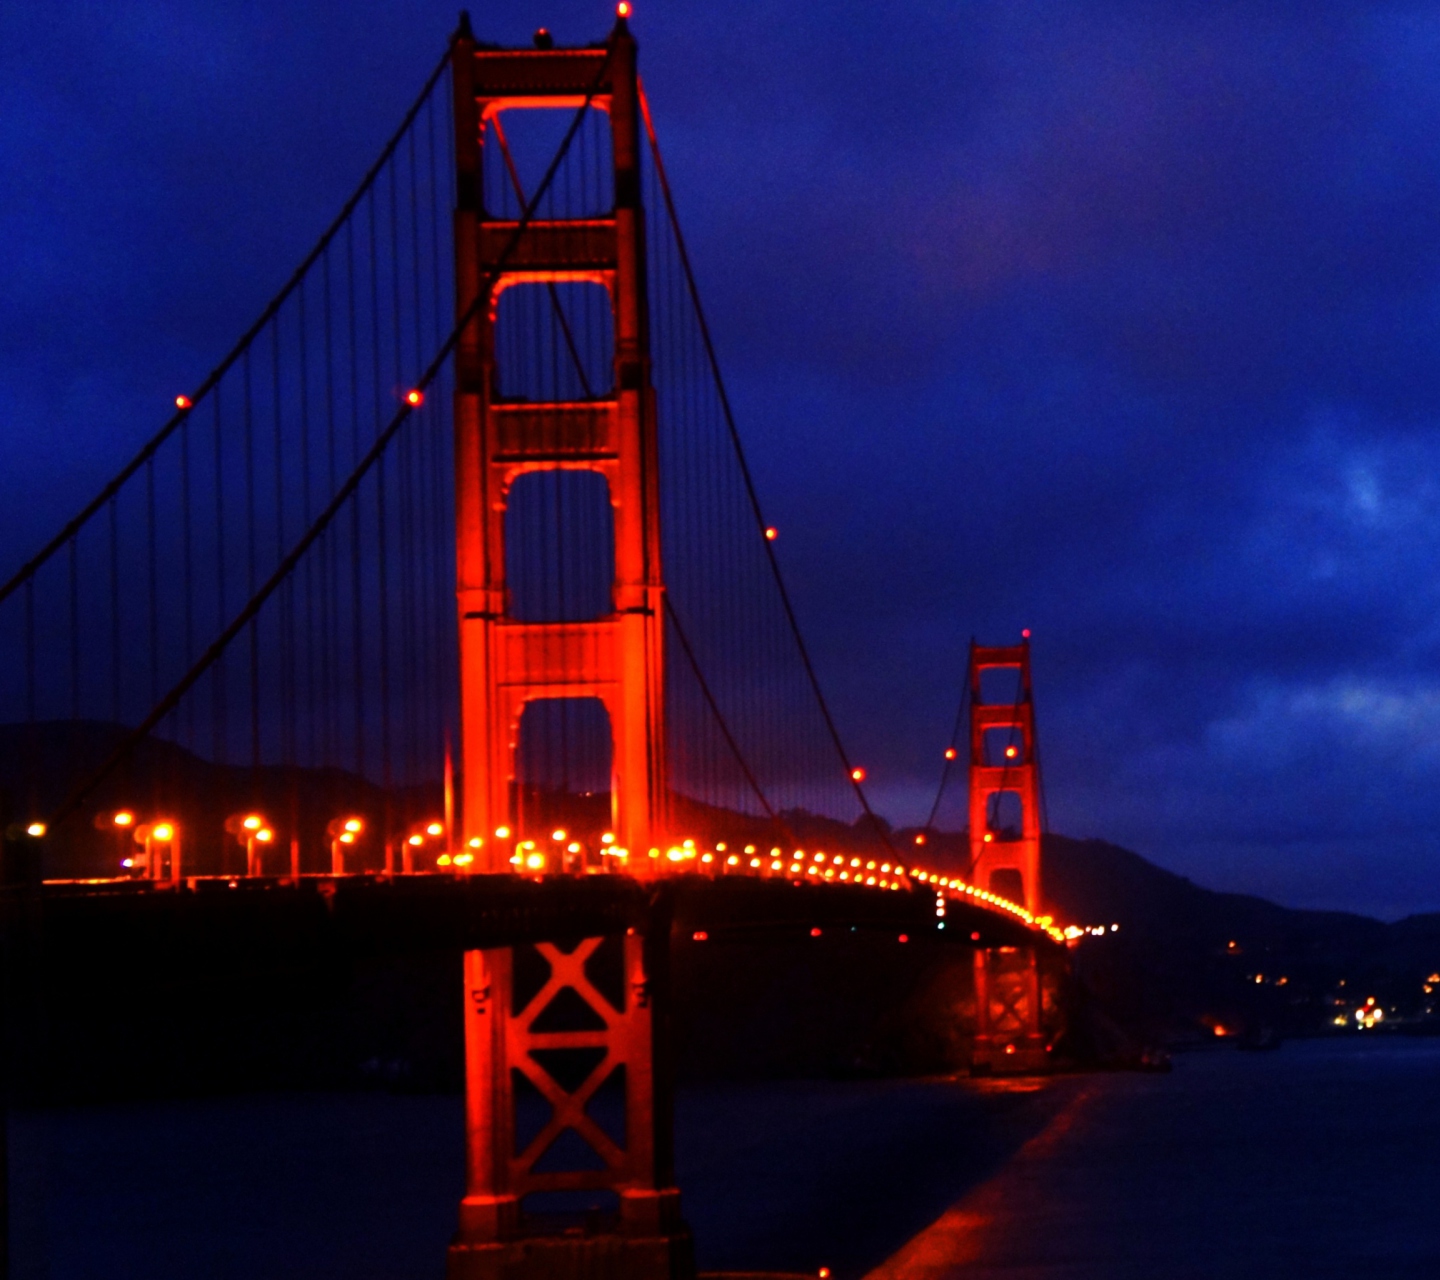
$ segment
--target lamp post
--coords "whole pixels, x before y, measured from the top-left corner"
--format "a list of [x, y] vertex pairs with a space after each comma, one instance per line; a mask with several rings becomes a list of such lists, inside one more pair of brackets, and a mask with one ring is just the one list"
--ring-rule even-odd
[[327, 834], [330, 838], [332, 859], [332, 874], [336, 876], [346, 874], [345, 859], [345, 851], [356, 843], [364, 830], [363, 819], [353, 815], [334, 819], [327, 825]]
[[93, 820], [93, 826], [99, 831], [113, 833], [116, 840], [117, 860], [122, 868], [128, 869], [132, 860], [127, 859], [126, 850], [128, 839], [136, 822], [136, 814], [130, 809], [120, 809], [115, 811], [106, 811], [96, 814]]
[[236, 837], [237, 841], [246, 851], [246, 875], [251, 877], [261, 875], [263, 868], [261, 848], [274, 840], [274, 832], [263, 815], [255, 812], [233, 814], [225, 821], [225, 830]]
[[164, 851], [168, 849], [170, 856], [170, 879], [177, 884], [180, 878], [181, 848], [178, 828], [173, 822], [163, 819], [150, 823], [145, 823], [134, 827], [132, 837], [135, 844], [144, 848], [143, 872], [146, 878], [156, 881], [162, 880], [164, 871]]

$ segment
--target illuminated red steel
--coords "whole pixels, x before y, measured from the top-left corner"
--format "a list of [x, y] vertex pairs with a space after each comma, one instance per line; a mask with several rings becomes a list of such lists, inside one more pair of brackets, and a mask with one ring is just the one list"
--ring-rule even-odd
[[[458, 314], [475, 313], [457, 346], [455, 406], [457, 565], [461, 692], [460, 831], [479, 871], [509, 872], [523, 848], [515, 802], [519, 727], [527, 702], [551, 698], [598, 698], [607, 709], [612, 735], [612, 816], [605, 848], [628, 851], [631, 873], [652, 877], [664, 863], [647, 852], [664, 843], [663, 632], [655, 394], [651, 382], [635, 43], [621, 17], [605, 47], [504, 50], [479, 46], [465, 25], [452, 54], [458, 198], [455, 225]], [[663, 1043], [663, 962], [647, 957], [643, 939], [634, 930], [624, 938], [624, 997], [619, 1008], [596, 989], [585, 969], [601, 940], [588, 939], [571, 952], [540, 944], [550, 977], [535, 997], [514, 1008], [516, 949], [465, 953], [468, 1172], [459, 1231], [448, 1258], [448, 1280], [689, 1280], [695, 1270], [671, 1169], [668, 1072], [657, 1066], [656, 1046]], [[588, 622], [521, 622], [508, 614], [504, 531], [506, 506], [519, 476], [560, 469], [597, 472], [607, 482], [614, 519], [615, 568], [611, 612]], [[610, 216], [520, 224], [489, 218], [482, 185], [484, 124], [504, 110], [544, 107], [578, 109], [588, 98], [610, 121], [615, 205]], [[609, 293], [615, 347], [614, 390], [600, 399], [563, 403], [505, 402], [497, 396], [496, 316], [501, 293], [514, 285], [598, 283]], [[593, 1191], [618, 1195], [618, 1219], [568, 1234], [542, 1230], [522, 1212], [527, 1195]], [[620, 1143], [595, 1122], [586, 1106], [615, 1071], [624, 1071], [625, 1135]], [[552, 1108], [548, 1122], [523, 1148], [516, 1143], [516, 1089], [524, 1079]], [[547, 1006], [561, 995], [590, 1011], [589, 1030], [537, 1030]], [[582, 1081], [565, 1083], [545, 1068], [547, 1051], [587, 1050], [596, 1060]], [[560, 1139], [589, 1146], [592, 1167], [555, 1170], [546, 1159]], [[658, 956], [668, 947], [669, 921], [656, 931]]]
[[[612, 825], [619, 846], [634, 852], [629, 864], [636, 874], [652, 874], [644, 850], [664, 842], [659, 827], [665, 793], [663, 725], [663, 620], [655, 395], [651, 384], [644, 223], [640, 202], [640, 142], [634, 41], [621, 21], [603, 48], [505, 50], [482, 48], [463, 33], [453, 55], [457, 150], [457, 309], [463, 317], [485, 290], [487, 294], [457, 347], [456, 434], [457, 585], [461, 678], [461, 819], [465, 839], [517, 824], [514, 802], [519, 725], [527, 703], [538, 699], [595, 697], [607, 710], [612, 736]], [[615, 573], [611, 613], [591, 621], [564, 623], [521, 622], [508, 615], [504, 538], [505, 512], [515, 480], [528, 472], [587, 470], [605, 477], [614, 514]], [[508, 109], [581, 106], [593, 88], [592, 106], [609, 114], [616, 208], [606, 217], [520, 223], [489, 218], [482, 189], [484, 122]], [[579, 282], [600, 283], [610, 295], [615, 347], [614, 392], [598, 400], [565, 403], [503, 402], [497, 396], [495, 322], [500, 295], [518, 284]], [[474, 870], [509, 871], [508, 852], [492, 844], [478, 857]]]
[[[590, 937], [568, 952], [550, 943], [534, 947], [550, 970], [538, 992], [515, 1007], [515, 948], [473, 951], [465, 955], [465, 1033], [467, 1072], [467, 1190], [460, 1209], [460, 1229], [449, 1255], [448, 1280], [534, 1276], [622, 1275], [640, 1280], [679, 1280], [692, 1274], [690, 1235], [679, 1217], [679, 1194], [673, 1184], [668, 1126], [655, 1126], [657, 1080], [653, 1005], [658, 987], [648, 969], [644, 939], [633, 931], [623, 939], [623, 994], [619, 1008], [591, 982], [586, 966], [604, 940]], [[618, 1197], [618, 1220], [608, 1232], [558, 1236], [530, 1231], [521, 1202], [530, 1194], [609, 1191]], [[618, 1142], [588, 1110], [597, 1092], [613, 1078], [624, 1079], [625, 1134]], [[517, 1138], [517, 1077], [523, 1077], [550, 1107], [549, 1116], [523, 1144]], [[540, 1169], [541, 1162], [568, 1131], [595, 1155], [588, 1168]], [[589, 1012], [593, 1030], [539, 1030], [548, 1010], [563, 995]], [[589, 1049], [592, 1064], [582, 1078], [563, 1081], [547, 1067], [547, 1053]]]
[[[1039, 812], [1039, 784], [1029, 638], [1018, 645], [998, 647], [971, 645], [969, 661], [970, 711], [969, 823], [971, 864], [967, 879], [976, 886], [1015, 901], [1037, 916], [1041, 914], [1041, 832]], [[1032, 1072], [1045, 1066], [1042, 995], [1036, 953], [1032, 948], [994, 948], [975, 950], [976, 1034], [972, 1065], [980, 1071]], [[1016, 694], [1011, 702], [985, 703], [981, 697], [984, 671], [1014, 671]], [[995, 830], [995, 798], [1008, 794], [1019, 797], [1019, 829]], [[993, 730], [1008, 730], [1010, 736], [1000, 764], [989, 763], [984, 738]]]

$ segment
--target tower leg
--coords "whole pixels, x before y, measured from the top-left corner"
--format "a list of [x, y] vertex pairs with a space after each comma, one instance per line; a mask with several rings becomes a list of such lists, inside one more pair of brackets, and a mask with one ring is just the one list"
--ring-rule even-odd
[[976, 1017], [976, 1033], [971, 1063], [972, 1074], [1033, 1074], [1049, 1067], [1042, 1025], [1042, 1003], [1037, 958], [1033, 948], [1004, 948], [978, 949], [974, 954]]
[[[467, 1183], [458, 1232], [448, 1254], [447, 1280], [694, 1280], [690, 1232], [681, 1218], [671, 1163], [671, 1100], [668, 1062], [655, 1048], [663, 1039], [666, 985], [663, 958], [647, 957], [645, 939], [633, 931], [624, 937], [585, 939], [569, 952], [554, 944], [466, 952], [464, 962], [467, 1099]], [[657, 946], [669, 944], [665, 929]]]

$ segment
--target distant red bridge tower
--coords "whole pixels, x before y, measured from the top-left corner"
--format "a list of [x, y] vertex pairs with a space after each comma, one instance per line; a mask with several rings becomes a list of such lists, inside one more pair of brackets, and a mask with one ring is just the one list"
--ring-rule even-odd
[[[969, 661], [970, 714], [969, 822], [971, 883], [1021, 904], [1038, 916], [1041, 912], [1041, 834], [1038, 769], [1029, 639], [1017, 645], [998, 647], [971, 645]], [[1042, 1028], [1042, 998], [1036, 956], [1032, 948], [977, 949], [974, 956], [977, 1024], [972, 1066], [979, 1072], [1029, 1072], [1044, 1069], [1047, 1058]], [[1015, 691], [1006, 701], [984, 701], [996, 683]], [[1002, 673], [998, 680], [984, 678], [994, 672]], [[1004, 677], [1013, 671], [1013, 686]]]

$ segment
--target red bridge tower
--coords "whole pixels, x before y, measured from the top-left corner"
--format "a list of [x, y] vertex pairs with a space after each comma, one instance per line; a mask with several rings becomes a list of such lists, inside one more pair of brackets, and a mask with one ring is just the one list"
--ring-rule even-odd
[[[608, 712], [612, 736], [612, 826], [635, 874], [649, 875], [664, 793], [662, 605], [654, 394], [651, 385], [635, 43], [622, 17], [604, 45], [507, 51], [478, 43], [464, 24], [452, 50], [457, 179], [457, 308], [462, 320], [484, 296], [457, 349], [455, 416], [464, 837], [484, 839], [476, 870], [509, 873], [515, 813], [518, 725], [528, 701], [597, 697]], [[650, 924], [620, 937], [467, 952], [463, 963], [467, 1073], [467, 1185], [448, 1268], [449, 1280], [683, 1280], [694, 1273], [689, 1239], [674, 1186], [664, 1052], [665, 955], [670, 926], [653, 911]], [[525, 473], [558, 469], [598, 472], [608, 483], [616, 536], [611, 612], [590, 621], [535, 622], [512, 617], [505, 573], [505, 512], [513, 484]], [[508, 111], [551, 107], [574, 113], [587, 104], [609, 115], [614, 208], [596, 217], [520, 222], [493, 217], [482, 182], [486, 123]], [[614, 333], [614, 390], [594, 399], [551, 404], [502, 398], [497, 378], [496, 316], [506, 289], [573, 283], [601, 284], [608, 292]], [[604, 1202], [577, 1215], [565, 1198], [580, 1195]]]
[[[1000, 647], [971, 646], [969, 659], [970, 713], [969, 824], [971, 883], [1020, 904], [1036, 915], [1041, 914], [1039, 786], [1029, 639], [1017, 645]], [[978, 1071], [1032, 1072], [1047, 1064], [1042, 1027], [1042, 998], [1035, 952], [1029, 948], [992, 948], [975, 951], [977, 1030], [972, 1065]], [[984, 702], [985, 672], [1014, 672], [1014, 698], [1003, 702]]]
[[[640, 135], [635, 43], [622, 18], [605, 46], [577, 49], [497, 50], [460, 37], [453, 64], [458, 174], [456, 224], [458, 308], [462, 318], [484, 287], [489, 297], [463, 335], [457, 352], [456, 435], [457, 588], [460, 626], [464, 830], [485, 839], [485, 870], [509, 872], [508, 851], [492, 837], [498, 827], [516, 828], [514, 797], [520, 719], [529, 701], [597, 697], [608, 714], [613, 740], [612, 827], [620, 847], [632, 851], [631, 868], [643, 873], [664, 803], [663, 634], [655, 398], [651, 380], [644, 218], [640, 202]], [[614, 516], [614, 579], [611, 613], [589, 621], [521, 621], [512, 616], [506, 578], [505, 513], [513, 485], [527, 472], [590, 471], [605, 477]], [[507, 111], [541, 108], [575, 110], [589, 104], [609, 114], [615, 203], [608, 216], [530, 221], [512, 248], [519, 224], [488, 215], [480, 156], [487, 122]], [[614, 333], [614, 389], [600, 398], [557, 403], [502, 398], [497, 376], [496, 319], [501, 295], [511, 288], [597, 283], [608, 290]]]

